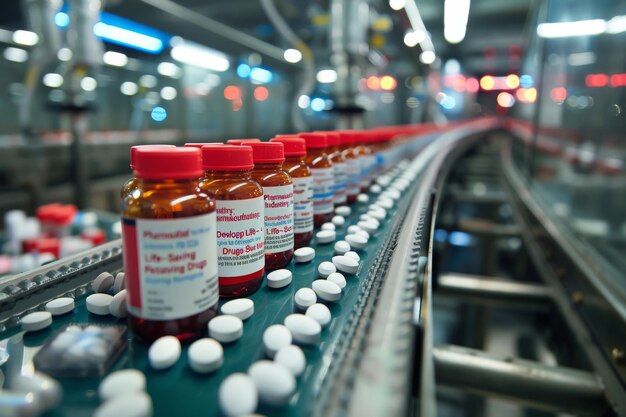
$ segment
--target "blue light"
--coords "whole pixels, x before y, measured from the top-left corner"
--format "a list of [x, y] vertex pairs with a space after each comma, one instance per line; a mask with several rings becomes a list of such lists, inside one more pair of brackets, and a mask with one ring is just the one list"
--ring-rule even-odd
[[273, 76], [272, 72], [266, 69], [259, 67], [255, 67], [251, 69], [250, 75], [250, 79], [253, 81], [260, 83], [268, 83], [272, 81], [273, 77]]
[[158, 106], [153, 108], [151, 112], [151, 119], [157, 122], [161, 122], [164, 121], [167, 117], [167, 111], [162, 107]]
[[533, 86], [534, 85], [534, 81], [532, 76], [527, 74], [525, 74], [520, 77], [520, 86], [524, 88], [529, 88]]
[[447, 96], [441, 100], [440, 104], [444, 109], [449, 110], [453, 110], [456, 105], [456, 100], [453, 98], [455, 97]]
[[55, 16], [54, 21], [55, 19], [55, 24], [61, 28], [65, 28], [69, 25], [70, 21], [69, 15], [67, 13], [63, 12], [58, 12]]
[[450, 244], [457, 246], [472, 246], [474, 241], [473, 237], [469, 234], [464, 232], [454, 231], [449, 234], [449, 238], [448, 240]]
[[437, 242], [442, 243], [446, 241], [448, 236], [448, 234], [446, 230], [444, 229], [436, 229], [434, 233], [434, 240]]
[[325, 103], [324, 99], [318, 97], [313, 99], [312, 98], [310, 105], [311, 109], [318, 112], [324, 110], [325, 108]]
[[251, 69], [249, 65], [245, 64], [240, 64], [237, 68], [237, 73], [240, 78], [245, 79], [249, 77], [251, 73]]

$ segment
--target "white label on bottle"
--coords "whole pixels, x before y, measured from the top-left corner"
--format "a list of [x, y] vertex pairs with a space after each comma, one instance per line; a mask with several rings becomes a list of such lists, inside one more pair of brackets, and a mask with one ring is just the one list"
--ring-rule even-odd
[[334, 183], [333, 189], [334, 193], [334, 204], [342, 204], [346, 203], [347, 199], [347, 186], [346, 182], [347, 180], [346, 165], [348, 164], [341, 162], [343, 163], [333, 163]]
[[294, 188], [294, 233], [305, 233], [313, 231], [314, 227], [313, 218], [313, 176], [307, 177], [292, 177]]
[[333, 167], [327, 168], [315, 168], [311, 170], [313, 175], [314, 183], [313, 187], [314, 193], [313, 192], [314, 214], [322, 214], [331, 213], [333, 210], [333, 196], [334, 176]]
[[217, 236], [219, 275], [221, 279], [232, 277], [239, 277], [255, 273], [264, 268], [264, 222], [263, 218], [264, 208], [263, 195], [255, 198], [240, 200], [216, 200], [217, 224]]
[[359, 159], [355, 158], [355, 159], [346, 159], [347, 191], [347, 195], [358, 195], [360, 192], [360, 166]]
[[294, 248], [294, 188], [292, 184], [281, 186], [263, 186], [265, 205], [265, 210], [264, 214], [265, 222], [265, 252], [266, 254], [283, 252]]
[[360, 184], [362, 188], [368, 186], [371, 179], [370, 176], [373, 162], [373, 158], [369, 155], [365, 155], [358, 158], [361, 162], [360, 171], [361, 174], [360, 179]]
[[216, 231], [216, 214], [214, 212], [197, 216], [178, 219], [138, 219], [131, 223], [124, 225], [124, 250], [129, 250], [134, 256], [125, 257], [125, 268], [132, 270], [128, 285], [130, 294], [129, 308], [133, 315], [150, 320], [170, 320], [184, 318], [198, 314], [215, 305], [218, 299]]

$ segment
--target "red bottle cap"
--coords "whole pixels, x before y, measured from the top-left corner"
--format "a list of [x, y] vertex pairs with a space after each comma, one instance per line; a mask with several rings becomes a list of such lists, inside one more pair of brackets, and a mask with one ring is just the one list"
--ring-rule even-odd
[[284, 149], [284, 145], [279, 142], [252, 142], [250, 143], [246, 143], [246, 146], [250, 146], [253, 151], [253, 159], [255, 164], [262, 163], [281, 163], [285, 161]]
[[214, 146], [225, 145], [221, 142], [212, 142], [208, 143], [186, 143], [185, 142], [184, 147], [190, 147], [201, 148], [204, 146]]
[[354, 140], [356, 139], [353, 131], [350, 131], [345, 130], [341, 131], [338, 131], [340, 141], [341, 145], [354, 145], [356, 141]]
[[261, 139], [251, 138], [249, 139], [231, 139], [226, 142], [227, 144], [232, 145], [240, 145], [243, 143], [248, 143], [261, 142]]
[[203, 173], [202, 168], [201, 153], [199, 149], [194, 147], [175, 147], [173, 148], [141, 148], [136, 150], [134, 172], [136, 177], [146, 179], [162, 180], [175, 179], [188, 179], [200, 177]]
[[286, 157], [297, 156], [306, 156], [306, 143], [304, 139], [297, 137], [276, 137], [272, 139], [271, 138], [270, 142], [281, 142], [284, 146], [284, 154]]
[[306, 149], [325, 149], [328, 145], [326, 134], [322, 133], [297, 133], [297, 137], [303, 138], [306, 142]]
[[339, 133], [335, 132], [326, 132], [327, 136], [328, 146], [331, 147], [336, 147], [340, 145], [340, 137]]
[[132, 146], [130, 150], [130, 168], [134, 170], [135, 164], [135, 153], [137, 149], [150, 147], [159, 148], [173, 148], [176, 146], [174, 145], [150, 144], [152, 145], [140, 145]]
[[220, 146], [206, 146], [202, 148], [202, 157], [204, 170], [211, 171], [240, 171], [249, 170], [254, 167], [252, 149], [250, 146], [241, 146], [224, 145]]

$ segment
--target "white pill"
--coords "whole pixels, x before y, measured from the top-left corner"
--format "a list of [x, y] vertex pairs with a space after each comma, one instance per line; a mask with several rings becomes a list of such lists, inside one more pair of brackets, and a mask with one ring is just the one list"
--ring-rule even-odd
[[386, 212], [384, 209], [381, 209], [377, 210], [371, 210], [367, 212], [367, 216], [368, 215], [378, 220], [384, 220], [386, 217]]
[[352, 211], [350, 207], [348, 206], [340, 206], [335, 209], [335, 213], [338, 215], [345, 217], [349, 216], [350, 215]]
[[52, 324], [52, 313], [45, 311], [38, 311], [29, 314], [23, 317], [21, 321], [21, 325], [23, 330], [28, 331], [36, 331], [44, 329], [48, 327]]
[[335, 231], [336, 229], [336, 227], [334, 223], [328, 222], [323, 224], [322, 223], [321, 230], [324, 231]]
[[349, 251], [343, 256], [349, 257], [356, 260], [358, 262], [360, 262], [360, 257], [357, 253], [353, 251]]
[[282, 366], [291, 372], [295, 377], [299, 377], [304, 371], [306, 367], [306, 358], [301, 348], [295, 345], [290, 345], [282, 348], [275, 354], [274, 362]]
[[112, 373], [102, 380], [98, 388], [98, 393], [101, 400], [106, 401], [118, 396], [139, 392], [145, 392], [146, 388], [146, 380], [145, 376], [141, 371], [134, 369], [124, 369]]
[[327, 326], [330, 322], [332, 317], [329, 308], [325, 305], [320, 303], [316, 303], [307, 309], [305, 315], [313, 319], [319, 323], [321, 327]]
[[333, 282], [323, 279], [319, 279], [312, 282], [312, 288], [315, 292], [318, 298], [324, 301], [330, 302], [334, 302], [338, 301], [341, 297], [341, 289], [338, 285]]
[[368, 240], [371, 238], [370, 234], [364, 230], [361, 229], [357, 231], [356, 235], [361, 236]]
[[113, 287], [114, 293], [118, 293], [120, 291], [125, 288], [125, 273], [123, 272], [119, 272], [115, 277], [114, 283]]
[[325, 278], [329, 276], [331, 273], [336, 272], [336, 268], [334, 264], [333, 263], [328, 261], [323, 261], [325, 262], [320, 263], [318, 267], [318, 271], [320, 276]]
[[375, 233], [378, 230], [379, 226], [375, 223], [370, 220], [366, 220], [368, 221], [359, 221], [357, 225], [364, 230], [371, 234]]
[[392, 199], [384, 197], [380, 197], [377, 201], [377, 204], [384, 208], [388, 210], [393, 208], [394, 204], [394, 202]]
[[391, 188], [389, 188], [382, 194], [388, 196], [394, 200], [398, 200], [401, 196], [401, 194], [398, 190]]
[[364, 193], [357, 195], [357, 201], [361, 203], [367, 203], [369, 200], [369, 196], [366, 194], [362, 194]]
[[292, 281], [292, 272], [286, 269], [280, 269], [270, 272], [267, 276], [267, 284], [269, 288], [282, 288], [288, 286]]
[[368, 240], [364, 236], [358, 235], [347, 235], [345, 238], [352, 248], [361, 249], [363, 249], [367, 247]]
[[92, 290], [97, 293], [105, 293], [109, 291], [113, 287], [115, 279], [113, 275], [108, 272], [104, 272], [99, 274], [92, 283]]
[[[313, 344], [319, 342], [321, 334], [321, 325], [314, 319], [303, 314], [290, 314], [285, 318], [284, 323], [291, 333], [294, 341], [303, 344]], [[314, 303], [310, 305], [316, 304]]]
[[336, 226], [343, 226], [345, 223], [345, 219], [343, 216], [337, 215], [335, 216], [333, 216], [331, 222]]
[[45, 305], [46, 311], [50, 312], [54, 316], [66, 314], [74, 310], [75, 306], [74, 299], [69, 297], [61, 297], [50, 301]]
[[327, 280], [336, 284], [341, 289], [345, 288], [347, 284], [345, 277], [341, 273], [337, 272], [333, 273], [331, 273], [327, 278]]
[[127, 303], [127, 291], [124, 289], [114, 295], [109, 305], [109, 313], [117, 318], [123, 318], [128, 316]]
[[305, 263], [310, 261], [314, 259], [315, 257], [315, 249], [314, 249], [310, 247], [303, 247], [296, 249], [294, 252], [294, 256], [296, 263]]
[[11, 389], [17, 391], [24, 393], [30, 392], [35, 394], [36, 398], [34, 402], [44, 410], [48, 410], [57, 406], [61, 401], [63, 394], [63, 389], [60, 383], [54, 379], [40, 372], [35, 372], [31, 375], [19, 375], [11, 377]]
[[189, 346], [188, 353], [189, 365], [195, 372], [202, 373], [209, 373], [215, 371], [223, 365], [224, 355], [222, 345], [216, 340], [209, 338], [202, 338], [194, 342]]
[[223, 315], [214, 318], [208, 323], [209, 336], [222, 343], [229, 343], [238, 340], [243, 334], [243, 323], [241, 319], [237, 317], [229, 315]]
[[[245, 298], [241, 298], [239, 299], [232, 300], [223, 304], [220, 310], [222, 314], [227, 315], [231, 315], [240, 318], [241, 320], [245, 320], [252, 316], [254, 312], [254, 303], [251, 299]], [[268, 286], [269, 284], [269, 275], [268, 277]]]
[[302, 288], [295, 292], [294, 301], [297, 307], [304, 309], [308, 308], [311, 305], [317, 303], [317, 297], [315, 293], [312, 289], [308, 288]]
[[347, 234], [356, 234], [359, 230], [363, 230], [359, 227], [355, 225], [352, 225], [347, 228]]
[[340, 240], [335, 243], [334, 247], [334, 251], [337, 253], [342, 255], [351, 250], [350, 244], [346, 241], [344, 240]]
[[342, 256], [334, 256], [332, 259], [333, 264], [336, 266], [339, 271], [344, 272], [350, 274], [357, 274], [359, 267], [359, 262], [354, 259], [350, 257]]
[[[368, 214], [363, 214], [360, 216], [360, 220], [370, 222], [374, 224], [378, 227], [380, 226], [380, 221], [377, 219]], [[358, 224], [357, 222], [357, 227], [358, 225], [361, 229], [362, 227]]]
[[106, 315], [110, 314], [109, 307], [112, 301], [113, 297], [109, 294], [97, 293], [88, 296], [86, 300], [87, 310], [93, 314], [100, 315]]
[[278, 324], [270, 326], [264, 331], [263, 336], [263, 342], [267, 356], [273, 358], [276, 353], [279, 349], [292, 343], [292, 337], [291, 333], [287, 327], [283, 325]]
[[375, 194], [377, 194], [381, 192], [382, 190], [381, 186], [377, 184], [373, 184], [370, 188], [370, 191]]
[[167, 369], [176, 363], [180, 357], [181, 353], [181, 345], [179, 340], [173, 336], [162, 336], [152, 343], [148, 352], [148, 356], [151, 367], [157, 370]]
[[153, 406], [151, 398], [147, 393], [130, 393], [127, 395], [122, 395], [105, 402], [96, 409], [92, 417], [118, 417], [122, 416], [127, 417], [152, 417], [153, 413]]
[[258, 404], [258, 391], [255, 383], [251, 377], [242, 373], [233, 373], [223, 380], [220, 386], [218, 395], [220, 407], [223, 413], [227, 417], [239, 417], [253, 413], [256, 409]]
[[291, 372], [282, 366], [273, 362], [266, 360], [262, 360], [255, 363], [249, 368], [248, 373], [256, 385], [261, 402], [272, 405], [283, 405], [287, 403], [295, 392], [296, 386], [295, 378]]
[[336, 239], [336, 232], [332, 230], [322, 230], [318, 232], [317, 232], [316, 236], [317, 238], [317, 242], [320, 244], [330, 243]]

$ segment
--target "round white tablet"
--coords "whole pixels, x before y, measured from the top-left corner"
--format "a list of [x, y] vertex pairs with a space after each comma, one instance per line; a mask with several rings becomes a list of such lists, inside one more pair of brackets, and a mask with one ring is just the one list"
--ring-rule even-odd
[[241, 319], [237, 317], [229, 315], [223, 315], [214, 318], [208, 322], [209, 336], [222, 343], [229, 343], [238, 340], [243, 334], [243, 323]]
[[123, 318], [128, 316], [127, 303], [127, 291], [124, 289], [114, 295], [109, 305], [109, 313], [115, 317], [119, 318]]
[[153, 407], [151, 397], [145, 393], [130, 393], [127, 395], [122, 395], [105, 402], [96, 409], [92, 417], [118, 417], [122, 416], [127, 417], [152, 417], [153, 413]]
[[282, 366], [291, 372], [295, 377], [299, 377], [304, 371], [306, 367], [306, 358], [301, 348], [295, 345], [290, 345], [282, 348], [275, 354], [274, 362]]
[[303, 247], [296, 249], [294, 252], [294, 256], [296, 263], [304, 263], [309, 262], [315, 258], [315, 249], [314, 249], [310, 247]]
[[344, 272], [350, 274], [357, 274], [359, 267], [359, 262], [354, 259], [350, 257], [342, 256], [334, 256], [332, 259], [333, 264], [336, 266], [339, 271]]
[[92, 283], [92, 290], [97, 293], [105, 293], [109, 291], [113, 287], [115, 279], [113, 275], [108, 272], [104, 272], [99, 274]]
[[401, 196], [401, 194], [398, 190], [391, 188], [389, 188], [382, 194], [388, 196], [394, 200], [398, 200]]
[[268, 327], [263, 334], [263, 341], [266, 353], [268, 357], [273, 358], [276, 353], [279, 349], [292, 343], [292, 337], [291, 333], [287, 327], [283, 325], [277, 324]]
[[333, 216], [331, 222], [336, 226], [343, 226], [345, 223], [345, 219], [343, 216], [337, 215], [335, 216]]
[[360, 229], [359, 229], [355, 234], [363, 237], [368, 240], [370, 239], [370, 234], [364, 230]]
[[294, 341], [303, 344], [313, 344], [319, 342], [321, 334], [321, 325], [314, 319], [303, 314], [290, 314], [285, 318], [284, 323], [291, 333]]
[[364, 193], [357, 195], [357, 201], [361, 203], [367, 203], [369, 200], [369, 196], [366, 194], [362, 194]]
[[320, 303], [316, 303], [307, 309], [305, 315], [308, 317], [312, 318], [319, 323], [321, 327], [326, 327], [330, 322], [332, 317], [329, 308], [325, 305]]
[[349, 251], [350, 251], [351, 248], [349, 243], [348, 242], [344, 240], [340, 240], [335, 243], [334, 247], [334, 251], [337, 253], [342, 255]]
[[341, 297], [341, 288], [336, 284], [334, 282], [322, 279], [319, 279], [312, 282], [312, 288], [315, 292], [318, 298], [324, 301], [330, 302], [334, 302], [338, 301]]
[[362, 249], [366, 248], [368, 244], [368, 239], [363, 236], [354, 234], [350, 234], [345, 237], [346, 241], [348, 242], [351, 247], [351, 248]]
[[382, 190], [381, 186], [377, 184], [375, 184], [370, 187], [370, 191], [375, 194], [377, 194], [381, 192]]
[[330, 243], [336, 239], [336, 232], [331, 230], [322, 230], [316, 233], [317, 242], [320, 244]]
[[251, 377], [242, 373], [234, 373], [225, 378], [222, 382], [220, 386], [218, 395], [220, 407], [223, 413], [227, 417], [240, 417], [252, 413], [256, 410], [258, 403], [258, 391], [255, 383]]
[[384, 209], [381, 209], [377, 210], [371, 210], [366, 213], [377, 220], [384, 220], [386, 216], [386, 212]]
[[151, 367], [157, 370], [167, 369], [176, 363], [180, 357], [181, 353], [181, 345], [179, 340], [173, 336], [162, 336], [152, 343], [148, 352], [148, 356]]
[[115, 277], [114, 283], [113, 287], [114, 293], [118, 293], [120, 291], [125, 288], [125, 273], [123, 272], [119, 272]]
[[349, 257], [356, 260], [358, 262], [360, 262], [360, 257], [357, 253], [353, 251], [349, 251], [343, 256]]
[[87, 297], [86, 302], [87, 309], [90, 313], [98, 315], [106, 315], [110, 314], [109, 306], [112, 301], [113, 297], [109, 294], [97, 293], [91, 295]]
[[356, 234], [359, 230], [363, 230], [359, 227], [355, 225], [352, 225], [348, 227], [346, 231], [348, 235], [349, 234]]
[[331, 222], [323, 223], [320, 229], [323, 231], [335, 231], [336, 229], [336, 228], [335, 224]]
[[345, 278], [342, 273], [336, 272], [335, 273], [331, 273], [327, 278], [327, 280], [336, 284], [341, 289], [345, 288], [345, 287], [347, 283]]
[[269, 288], [282, 288], [288, 286], [292, 281], [292, 271], [285, 269], [278, 269], [267, 274], [267, 284]]
[[296, 386], [295, 378], [291, 372], [282, 366], [273, 362], [266, 360], [262, 360], [255, 363], [249, 368], [248, 373], [256, 385], [259, 395], [260, 400], [265, 403], [272, 405], [283, 405], [287, 403], [295, 392]]
[[98, 388], [98, 393], [101, 400], [105, 401], [118, 396], [139, 392], [145, 392], [146, 388], [146, 380], [145, 376], [141, 371], [134, 369], [124, 369], [112, 373], [103, 379]]
[[210, 338], [203, 338], [193, 342], [189, 347], [188, 352], [189, 366], [195, 371], [199, 373], [209, 373], [216, 370], [222, 366], [224, 357], [223, 349], [220, 343]]
[[294, 301], [297, 307], [304, 309], [317, 302], [317, 297], [315, 293], [312, 289], [308, 288], [302, 288], [295, 292]]
[[394, 202], [392, 199], [385, 197], [381, 197], [377, 200], [377, 204], [384, 208], [388, 210], [393, 208], [394, 204]]
[[[363, 214], [360, 216], [360, 220], [363, 221], [371, 222], [372, 223], [378, 227], [380, 226], [380, 221], [377, 219], [373, 217], [368, 214]], [[360, 224], [359, 227], [361, 227]]]
[[325, 278], [329, 275], [334, 272], [336, 272], [336, 267], [333, 263], [328, 261], [323, 261], [325, 262], [320, 263], [318, 267], [318, 271], [320, 276]]
[[[220, 310], [222, 314], [227, 315], [231, 315], [240, 318], [241, 320], [245, 320], [252, 316], [254, 312], [254, 303], [251, 299], [247, 298], [240, 298], [238, 299], [231, 300], [223, 304]], [[269, 285], [269, 274], [268, 276], [268, 287]]]
[[36, 398], [35, 402], [44, 410], [48, 410], [57, 406], [61, 401], [63, 394], [63, 389], [60, 383], [54, 379], [40, 372], [35, 372], [31, 375], [19, 375], [11, 378], [11, 389], [22, 393], [27, 392], [35, 393]]
[[335, 209], [335, 213], [338, 215], [345, 217], [349, 216], [350, 215], [352, 210], [351, 209], [349, 206], [340, 206]]
[[54, 316], [66, 314], [74, 310], [75, 306], [74, 299], [69, 297], [61, 297], [50, 301], [45, 305], [46, 311], [50, 312]]
[[364, 230], [371, 234], [373, 234], [378, 230], [379, 226], [375, 223], [370, 220], [366, 220], [368, 221], [359, 221], [357, 225]]

